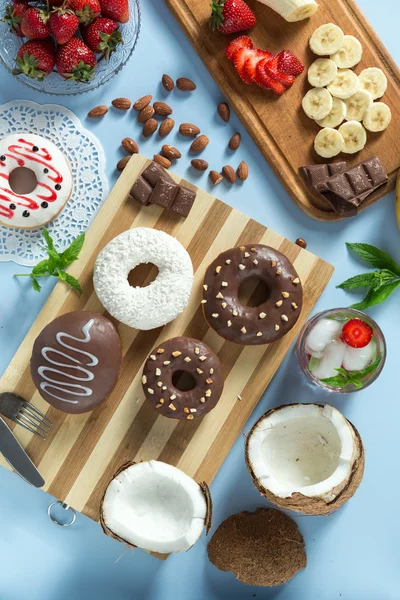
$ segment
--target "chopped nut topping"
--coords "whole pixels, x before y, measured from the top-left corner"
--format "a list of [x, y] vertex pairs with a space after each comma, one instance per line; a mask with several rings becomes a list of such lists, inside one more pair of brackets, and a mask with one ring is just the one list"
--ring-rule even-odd
[[158, 383], [157, 381], [157, 386], [160, 387], [162, 387], [163, 384], [160, 380]]
[[206, 292], [208, 290], [208, 286], [209, 285], [205, 284], [204, 283], [203, 288]]
[[170, 400], [172, 400], [176, 399], [176, 395], [174, 394], [173, 393], [170, 397]]
[[192, 414], [188, 414], [187, 417], [188, 420], [192, 420], [194, 419], [194, 415]]
[[200, 354], [200, 350], [199, 347], [195, 347], [195, 350], [194, 351], [196, 355], [199, 355]]
[[223, 296], [221, 292], [219, 292], [216, 296], [217, 299], [219, 299], [223, 298]]
[[214, 372], [214, 369], [212, 368], [210, 368], [209, 372], [211, 376]]
[[275, 331], [278, 331], [280, 328], [280, 326], [276, 324], [275, 327]]
[[160, 398], [159, 402], [161, 405], [164, 404], [164, 398]]
[[203, 370], [199, 369], [201, 368], [196, 368], [197, 373], [199, 374], [203, 374]]
[[251, 249], [250, 247], [251, 252], [255, 253], [256, 252], [256, 248], [252, 247]]
[[223, 281], [221, 284], [222, 287], [228, 287], [228, 282]]
[[171, 402], [169, 405], [169, 408], [174, 411], [176, 411], [176, 409], [175, 405]]
[[261, 312], [259, 315], [259, 318], [262, 319], [263, 319], [267, 316], [265, 312]]
[[164, 349], [163, 348], [159, 348], [158, 350], [157, 348], [157, 354], [160, 354], [164, 353]]
[[162, 406], [162, 403], [158, 402], [160, 403], [157, 403], [155, 407], [158, 409], [159, 408]]
[[294, 278], [296, 279], [293, 279], [292, 283], [295, 285], [299, 284], [300, 282], [299, 278]]
[[253, 262], [254, 265], [258, 265], [259, 264], [257, 259], [254, 259]]
[[281, 319], [286, 322], [288, 322], [288, 318], [284, 313], [282, 316], [281, 314]]
[[201, 397], [200, 400], [201, 403], [205, 403], [206, 401], [205, 397]]
[[209, 378], [207, 378], [206, 381], [207, 384], [211, 384], [213, 383], [213, 379]]
[[224, 262], [228, 265], [231, 264], [231, 259], [228, 259]]
[[238, 316], [239, 312], [238, 314], [238, 311], [235, 310], [232, 312], [233, 316]]
[[201, 299], [201, 304], [205, 304], [208, 302], [206, 301], [208, 300], [204, 299], [202, 301]]
[[243, 334], [247, 333], [247, 331], [245, 327], [243, 327], [242, 326], [241, 331]]
[[156, 368], [155, 374], [157, 375], [155, 376], [160, 376], [161, 374], [161, 370], [158, 368]]
[[277, 276], [281, 275], [282, 271], [279, 269], [277, 269], [276, 274]]
[[240, 270], [244, 270], [246, 268], [245, 265], [241, 264], [239, 264], [238, 267]]
[[276, 261], [272, 261], [271, 264], [271, 265], [274, 269], [277, 265], [277, 262]]
[[179, 351], [174, 351], [173, 353], [172, 351], [172, 356], [175, 357], [179, 357], [182, 353]]
[[213, 313], [212, 316], [214, 318], [218, 318], [219, 314], [217, 313]]
[[150, 355], [150, 359], [155, 361], [156, 360], [156, 356], [154, 355]]
[[163, 391], [167, 390], [167, 386], [163, 385], [162, 387], [162, 391]]
[[206, 390], [205, 392], [205, 396], [207, 397], [211, 397], [212, 393], [211, 390]]
[[282, 306], [283, 302], [284, 301], [280, 300], [276, 302], [276, 306], [278, 306], [278, 307]]
[[215, 270], [217, 274], [219, 274], [221, 270], [222, 267], [221, 266], [217, 266]]
[[227, 303], [226, 302], [222, 302], [221, 305], [221, 306], [224, 310], [227, 306]]
[[238, 248], [242, 251], [246, 250], [245, 249], [245, 245], [244, 247], [243, 245]]
[[284, 298], [286, 299], [289, 298], [290, 294], [287, 292], [282, 292], [283, 299]]
[[227, 322], [227, 326], [230, 327], [231, 327], [232, 323], [229, 319]]
[[200, 355], [199, 360], [203, 362], [204, 361], [208, 358], [207, 357], [203, 355], [204, 356], [201, 356]]
[[165, 361], [163, 361], [163, 365], [169, 365], [171, 361], [167, 360]]
[[190, 411], [190, 413], [196, 413], [197, 411], [197, 409], [193, 408], [191, 408]]
[[147, 379], [146, 375], [143, 375], [142, 378], [142, 384], [146, 384], [147, 380]]
[[191, 358], [189, 357], [185, 357], [184, 360], [184, 362], [188, 362], [187, 363], [191, 362]]
[[263, 335], [261, 331], [259, 331], [259, 333], [258, 331], [256, 335], [259, 337], [261, 337]]
[[247, 251], [246, 253], [245, 251], [244, 256], [246, 258], [250, 257], [250, 255]]
[[184, 413], [188, 414], [189, 413], [189, 409], [186, 407], [185, 406], [183, 410], [184, 412]]
[[154, 394], [154, 390], [150, 388], [147, 388], [147, 392], [150, 394]]
[[298, 307], [298, 305], [294, 302], [291, 303], [291, 304], [294, 309], [297, 309]]

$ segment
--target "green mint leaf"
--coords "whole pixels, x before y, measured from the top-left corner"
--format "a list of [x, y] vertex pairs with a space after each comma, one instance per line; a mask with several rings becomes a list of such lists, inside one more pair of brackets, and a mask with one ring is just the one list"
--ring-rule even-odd
[[47, 250], [49, 257], [52, 262], [51, 263], [53, 266], [53, 272], [56, 267], [61, 265], [61, 258], [57, 251], [49, 248]]
[[347, 371], [342, 368], [338, 368], [334, 369], [338, 372], [338, 375], [329, 378], [321, 379], [321, 382], [325, 383], [328, 385], [338, 387], [344, 387], [349, 384], [351, 384], [358, 388], [362, 387], [365, 377], [374, 372], [379, 365], [383, 357], [379, 357], [362, 370], [360, 371]]
[[387, 269], [400, 276], [400, 266], [392, 259], [390, 255], [376, 247], [375, 246], [363, 243], [345, 243], [348, 249], [352, 250], [366, 262], [376, 268], [383, 269]]
[[385, 269], [380, 270], [382, 271], [376, 272], [376, 280], [372, 286], [371, 287], [375, 290], [377, 290], [382, 286], [392, 282], [396, 280], [400, 280], [399, 276], [398, 276], [394, 273], [392, 271]]
[[49, 273], [50, 274], [53, 272], [54, 268], [50, 260], [47, 259], [40, 262], [35, 266], [32, 269], [32, 274], [35, 278], [36, 277]]
[[68, 266], [73, 262], [78, 259], [80, 253], [82, 249], [85, 239], [85, 233], [82, 233], [72, 242], [68, 248], [61, 253], [61, 264], [62, 268], [66, 268]]
[[362, 274], [354, 276], [355, 277], [350, 278], [335, 287], [340, 289], [349, 290], [356, 289], [362, 287], [369, 287], [375, 284], [377, 279], [376, 274], [380, 275], [377, 270], [376, 272]]
[[55, 275], [57, 278], [63, 281], [66, 281], [66, 273], [60, 270], [60, 268], [57, 268], [57, 275]]
[[361, 371], [357, 372], [351, 372], [354, 373], [358, 373], [359, 375], [362, 379], [368, 375], [374, 372], [381, 362], [382, 361], [382, 357], [380, 356]]
[[49, 233], [46, 228], [43, 228], [43, 237], [44, 237], [48, 247], [48, 249], [53, 250], [55, 250], [54, 245], [54, 243]]
[[82, 294], [82, 290], [79, 282], [76, 278], [71, 275], [67, 273], [65, 273], [66, 279], [65, 277], [65, 282], [77, 291], [79, 294], [80, 295]]
[[386, 300], [391, 293], [400, 285], [400, 280], [397, 280], [380, 287], [376, 290], [370, 289], [365, 298], [361, 302], [353, 304], [350, 307], [361, 311], [372, 306], [379, 304]]
[[320, 381], [330, 386], [335, 387], [345, 387], [346, 384], [347, 386], [348, 381], [341, 376], [337, 375], [339, 376], [335, 376], [321, 379]]
[[37, 292], [39, 292], [41, 291], [41, 287], [36, 278], [31, 276], [32, 285], [33, 289]]

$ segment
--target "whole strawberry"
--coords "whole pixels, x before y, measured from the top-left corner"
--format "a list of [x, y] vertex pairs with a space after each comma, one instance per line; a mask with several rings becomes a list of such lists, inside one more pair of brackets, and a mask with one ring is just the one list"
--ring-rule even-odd
[[116, 21], [120, 23], [125, 23], [129, 21], [130, 15], [129, 11], [128, 0], [100, 0], [101, 4], [101, 10], [102, 16], [107, 17]]
[[18, 4], [7, 4], [5, 14], [2, 21], [8, 23], [10, 32], [18, 36], [19, 37], [23, 37], [23, 34], [21, 30], [21, 26], [22, 18], [28, 7], [24, 4], [20, 3]]
[[101, 9], [100, 5], [98, 0], [68, 0], [68, 8], [74, 12], [78, 18], [79, 22], [84, 25], [88, 25], [96, 18], [100, 15]]
[[104, 53], [105, 58], [108, 59], [117, 46], [122, 43], [122, 36], [118, 28], [118, 24], [111, 19], [100, 17], [83, 29], [82, 33], [85, 43], [96, 53]]
[[49, 14], [46, 10], [30, 7], [24, 12], [21, 23], [21, 30], [24, 36], [33, 39], [45, 39], [50, 35]]
[[210, 24], [213, 31], [217, 29], [220, 33], [227, 34], [234, 33], [254, 27], [256, 24], [256, 18], [254, 14], [247, 4], [242, 0], [212, 0], [211, 7], [211, 13]]
[[23, 44], [18, 51], [16, 59], [16, 67], [13, 72], [15, 74], [23, 73], [29, 77], [40, 80], [43, 80], [45, 76], [49, 74], [53, 71], [55, 64], [55, 51], [54, 44], [51, 38], [44, 40], [31, 40]]
[[65, 44], [58, 47], [56, 55], [56, 66], [57, 70], [62, 77], [66, 79], [72, 79], [80, 82], [87, 83], [93, 75], [97, 62], [94, 54], [90, 48], [81, 40], [74, 36], [70, 41]]
[[79, 26], [79, 22], [78, 18], [73, 11], [63, 6], [51, 12], [49, 22], [51, 31], [54, 37], [59, 44], [65, 44], [73, 37]]

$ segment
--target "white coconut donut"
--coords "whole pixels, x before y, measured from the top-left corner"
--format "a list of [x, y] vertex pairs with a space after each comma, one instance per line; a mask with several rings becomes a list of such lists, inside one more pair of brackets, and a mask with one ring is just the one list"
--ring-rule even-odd
[[[29, 229], [42, 226], [52, 220], [59, 214], [71, 195], [73, 183], [71, 171], [68, 161], [61, 152], [51, 141], [36, 134], [21, 133], [8, 135], [0, 140], [0, 223], [10, 227]], [[12, 172], [19, 167], [24, 167], [32, 171], [36, 177], [37, 185], [31, 193], [20, 195], [11, 190], [9, 179]]]
[[[150, 330], [164, 325], [175, 319], [185, 308], [189, 299], [193, 282], [193, 266], [189, 255], [183, 246], [176, 239], [164, 232], [148, 228], [140, 227], [125, 232], [117, 236], [101, 251], [96, 260], [93, 280], [96, 293], [101, 303], [111, 315], [126, 325], [141, 330]], [[153, 263], [160, 270], [157, 278], [146, 287], [132, 287], [128, 281], [129, 272], [139, 264]]]

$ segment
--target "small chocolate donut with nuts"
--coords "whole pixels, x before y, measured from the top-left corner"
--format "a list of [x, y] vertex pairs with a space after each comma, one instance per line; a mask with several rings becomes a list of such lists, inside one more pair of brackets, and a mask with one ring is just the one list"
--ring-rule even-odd
[[160, 414], [170, 418], [192, 420], [203, 416], [212, 410], [216, 405], [222, 393], [224, 385], [224, 378], [220, 361], [216, 354], [204, 343], [195, 339], [184, 337], [177, 337], [164, 342], [151, 353], [144, 366], [142, 378], [143, 391], [147, 399]]
[[[220, 254], [208, 268], [204, 279], [202, 304], [205, 317], [210, 326], [222, 337], [237, 344], [248, 345], [258, 345], [270, 343], [278, 340], [288, 333], [298, 320], [302, 308], [303, 290], [298, 274], [289, 259], [274, 248], [258, 244], [251, 244], [230, 249]], [[267, 299], [260, 305], [255, 307], [242, 305], [239, 299], [239, 287], [248, 278], [257, 278], [265, 283], [268, 291]]]

